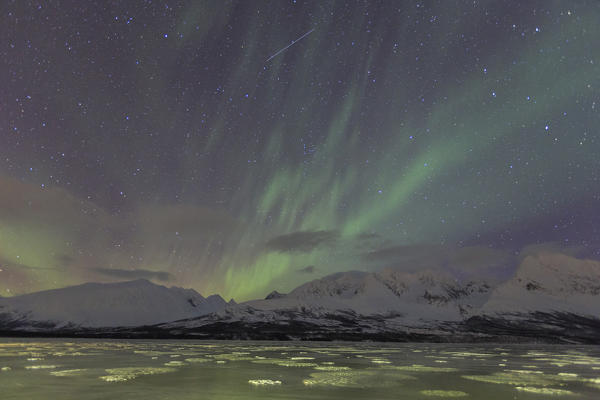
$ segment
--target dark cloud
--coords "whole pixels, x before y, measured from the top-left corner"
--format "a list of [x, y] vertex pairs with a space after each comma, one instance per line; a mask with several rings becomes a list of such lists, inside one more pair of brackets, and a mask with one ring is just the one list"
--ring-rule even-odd
[[356, 250], [362, 251], [368, 249], [372, 250], [376, 246], [382, 246], [385, 242], [384, 238], [379, 234], [372, 232], [364, 232], [356, 235], [354, 237], [353, 245]]
[[297, 272], [302, 273], [304, 273], [311, 274], [315, 272], [316, 268], [314, 265], [310, 265], [303, 268], [297, 270]]
[[357, 239], [362, 241], [371, 240], [376, 240], [381, 238], [381, 235], [378, 234], [373, 232], [366, 232], [356, 235], [356, 237]]
[[336, 231], [328, 230], [321, 230], [317, 231], [299, 231], [275, 237], [266, 243], [265, 247], [268, 251], [272, 251], [284, 253], [299, 252], [310, 252], [320, 246], [332, 246], [338, 239], [340, 234]]
[[152, 271], [141, 269], [136, 269], [130, 270], [120, 269], [100, 268], [96, 268], [93, 270], [101, 274], [117, 278], [134, 279], [153, 279], [163, 281], [168, 281], [173, 278], [172, 274], [162, 271]]
[[75, 260], [73, 256], [65, 254], [61, 254], [56, 256], [56, 263], [57, 263], [59, 267], [64, 266], [68, 266], [72, 264]]

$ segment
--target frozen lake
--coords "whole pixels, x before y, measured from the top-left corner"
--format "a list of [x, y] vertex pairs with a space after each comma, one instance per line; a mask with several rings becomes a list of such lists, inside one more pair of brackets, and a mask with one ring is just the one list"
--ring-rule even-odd
[[32, 339], [0, 339], [0, 396], [1, 400], [18, 399], [246, 399], [433, 399], [454, 398], [477, 399], [536, 399], [553, 398], [600, 399], [600, 348], [591, 346], [413, 344], [370, 343], [153, 341]]

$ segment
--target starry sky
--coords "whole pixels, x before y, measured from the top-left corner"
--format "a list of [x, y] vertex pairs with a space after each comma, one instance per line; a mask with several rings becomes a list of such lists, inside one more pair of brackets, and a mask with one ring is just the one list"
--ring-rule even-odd
[[34, 1], [4, 0], [0, 8], [0, 295], [7, 296], [92, 281], [107, 282], [145, 278], [161, 284], [195, 288], [204, 295], [217, 293], [240, 300], [262, 297], [274, 289], [285, 292], [304, 282], [339, 271], [374, 270], [390, 265], [407, 270], [434, 267], [502, 278], [523, 255], [540, 248], [600, 259], [600, 1], [517, 1], [157, 1]]

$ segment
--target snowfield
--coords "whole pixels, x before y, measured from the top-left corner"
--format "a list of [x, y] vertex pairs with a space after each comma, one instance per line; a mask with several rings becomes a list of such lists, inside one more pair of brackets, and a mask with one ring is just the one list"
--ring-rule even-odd
[[184, 289], [176, 287], [169, 288], [154, 284], [146, 280], [136, 280], [127, 282], [105, 284], [99, 283], [91, 283], [59, 289], [38, 292], [20, 296], [0, 299], [0, 315], [4, 315], [4, 320], [20, 321], [26, 326], [28, 322], [40, 323], [57, 328], [63, 328], [67, 326], [93, 327], [140, 326], [195, 317], [217, 311], [228, 305], [219, 295], [205, 298], [192, 289]]

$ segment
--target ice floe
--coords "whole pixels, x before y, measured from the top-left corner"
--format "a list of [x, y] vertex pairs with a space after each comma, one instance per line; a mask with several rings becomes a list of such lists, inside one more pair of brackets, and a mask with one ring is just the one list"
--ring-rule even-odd
[[323, 386], [346, 387], [362, 388], [375, 387], [381, 387], [395, 385], [404, 380], [408, 380], [417, 379], [411, 376], [395, 373], [386, 373], [376, 368], [371, 370], [359, 370], [337, 371], [317, 372], [311, 373], [309, 378], [303, 380], [304, 386]]
[[263, 386], [276, 385], [280, 385], [283, 383], [279, 380], [263, 379], [254, 379], [248, 381], [249, 384], [257, 386]]
[[70, 370], [66, 370], [52, 371], [50, 373], [51, 375], [59, 377], [67, 377], [71, 376], [78, 375], [87, 370], [88, 369], [68, 369]]
[[516, 389], [523, 392], [534, 393], [539, 394], [559, 396], [573, 395], [576, 394], [571, 391], [563, 389], [550, 388], [525, 386], [523, 387], [517, 385]]
[[420, 391], [420, 393], [425, 396], [432, 397], [441, 397], [452, 398], [465, 397], [469, 395], [465, 392], [461, 391], [449, 390], [424, 390]]
[[526, 372], [532, 372], [530, 371], [513, 371], [511, 372], [500, 372], [487, 375], [463, 375], [462, 377], [465, 379], [488, 383], [503, 384], [515, 386], [549, 386], [553, 384], [553, 381], [545, 377], [544, 374], [530, 373], [523, 373]]
[[408, 366], [402, 366], [382, 365], [381, 368], [386, 369], [392, 369], [401, 371], [424, 372], [454, 372], [459, 370], [457, 368], [449, 367], [443, 367], [427, 366], [415, 364]]
[[104, 370], [110, 375], [102, 376], [98, 378], [107, 382], [121, 382], [130, 380], [145, 375], [152, 375], [173, 372], [178, 370], [174, 368], [164, 367], [126, 367], [122, 368], [113, 368]]
[[58, 367], [55, 365], [32, 365], [30, 366], [25, 366], [25, 369], [29, 370], [46, 369], [54, 369]]

